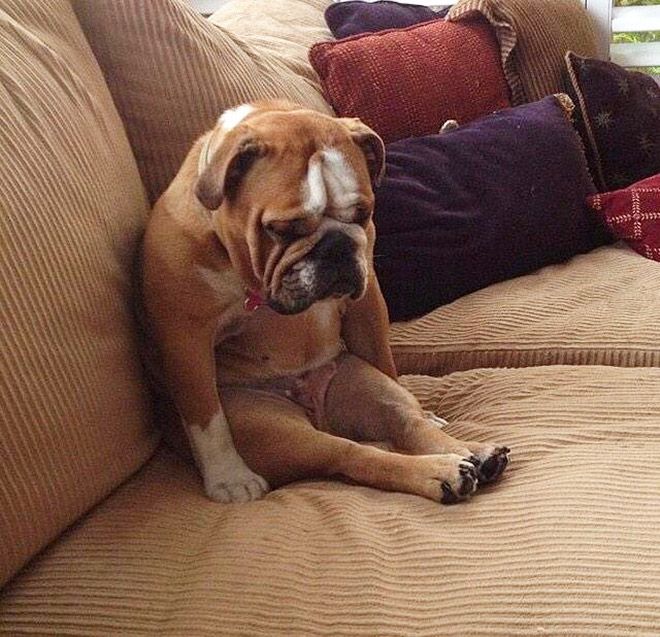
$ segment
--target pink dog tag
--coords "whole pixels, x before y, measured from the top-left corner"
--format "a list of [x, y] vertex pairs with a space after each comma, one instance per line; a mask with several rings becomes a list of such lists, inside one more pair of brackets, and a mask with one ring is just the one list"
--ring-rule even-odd
[[254, 290], [247, 290], [244, 302], [244, 309], [249, 312], [253, 312], [261, 306], [265, 304], [264, 300], [258, 292]]

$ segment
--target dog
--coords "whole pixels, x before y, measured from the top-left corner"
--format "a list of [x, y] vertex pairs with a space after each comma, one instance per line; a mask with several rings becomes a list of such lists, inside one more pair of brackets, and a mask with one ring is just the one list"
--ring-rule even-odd
[[[166, 387], [178, 411], [209, 498], [221, 502], [244, 502], [259, 498], [270, 489], [301, 479], [337, 477], [376, 488], [419, 495], [445, 504], [469, 498], [479, 486], [496, 480], [508, 464], [508, 447], [455, 439], [442, 430], [445, 420], [423, 411], [415, 397], [399, 384], [388, 340], [388, 313], [373, 269], [374, 225], [374, 187], [384, 174], [385, 148], [377, 134], [357, 119], [330, 117], [293, 104], [275, 101], [240, 105], [221, 114], [216, 126], [195, 142], [174, 180], [156, 203], [143, 239], [141, 284], [143, 310], [152, 347]], [[370, 444], [365, 441], [388, 442], [390, 451]]]

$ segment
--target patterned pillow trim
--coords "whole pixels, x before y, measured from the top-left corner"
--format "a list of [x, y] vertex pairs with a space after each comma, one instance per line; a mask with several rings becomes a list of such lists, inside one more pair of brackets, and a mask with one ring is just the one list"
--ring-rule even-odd
[[[603, 190], [607, 189], [603, 171], [601, 158], [598, 150], [598, 146], [596, 141], [584, 96], [581, 90], [579, 82], [573, 67], [573, 62], [574, 52], [568, 51], [565, 56], [565, 59], [568, 76], [572, 86], [574, 94], [577, 99], [586, 134], [588, 137], [590, 150], [593, 155], [592, 170], [595, 169], [596, 174], [592, 176], [598, 181], [597, 185], [599, 190]], [[576, 63], [579, 63], [579, 58], [576, 58]]]

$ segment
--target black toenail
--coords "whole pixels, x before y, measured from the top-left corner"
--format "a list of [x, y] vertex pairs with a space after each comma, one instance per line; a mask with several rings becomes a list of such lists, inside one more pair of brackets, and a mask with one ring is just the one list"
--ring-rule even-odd
[[443, 482], [441, 486], [443, 492], [443, 496], [440, 503], [447, 504], [453, 504], [458, 503], [459, 499], [453, 491], [450, 486], [447, 482]]
[[459, 489], [459, 495], [464, 496], [469, 494], [473, 491], [474, 483], [474, 479], [470, 478], [470, 479], [462, 481], [462, 483]]

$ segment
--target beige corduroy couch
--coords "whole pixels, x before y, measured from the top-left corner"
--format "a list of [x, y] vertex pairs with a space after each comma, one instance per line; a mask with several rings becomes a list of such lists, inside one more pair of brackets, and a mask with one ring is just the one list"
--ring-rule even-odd
[[[297, 483], [245, 505], [218, 505], [204, 498], [197, 472], [160, 444], [138, 355], [138, 338], [130, 311], [132, 258], [149, 210], [145, 190], [154, 198], [192, 138], [206, 127], [221, 108], [273, 73], [288, 74], [290, 92], [328, 111], [304, 54], [311, 41], [329, 37], [323, 22], [324, 0], [232, 0], [208, 24], [177, 0], [79, 0], [75, 14], [68, 0], [0, 0], [0, 633], [70, 635], [480, 635], [659, 635], [660, 625], [660, 266], [617, 244], [467, 296], [416, 321], [392, 326], [391, 339], [402, 380], [426, 406], [451, 421], [448, 429], [459, 436], [498, 440], [512, 447], [512, 463], [500, 483], [481, 492], [468, 503], [447, 508], [413, 496], [324, 481]], [[236, 46], [244, 66], [257, 65], [233, 83], [219, 83], [205, 100], [194, 97], [205, 74], [227, 67], [227, 58], [214, 57], [217, 36]], [[169, 154], [149, 126], [164, 119], [184, 140]], [[141, 86], [149, 84], [151, 103], [144, 113], [133, 110]], [[131, 70], [131, 42], [144, 53]], [[169, 85], [158, 72], [181, 77]]]

